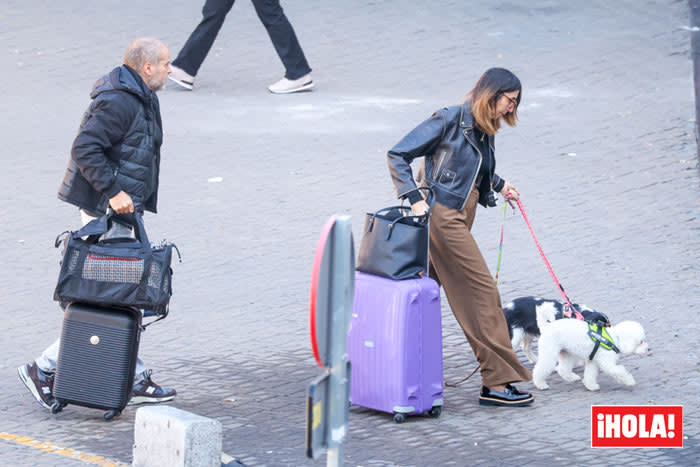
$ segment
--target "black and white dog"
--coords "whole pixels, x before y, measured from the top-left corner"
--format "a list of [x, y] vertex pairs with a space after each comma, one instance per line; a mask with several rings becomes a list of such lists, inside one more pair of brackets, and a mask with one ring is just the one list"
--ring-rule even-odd
[[[534, 363], [537, 359], [532, 350], [532, 343], [535, 338], [540, 336], [540, 329], [547, 324], [563, 317], [564, 303], [559, 301], [531, 296], [527, 296], [514, 299], [502, 308], [508, 325], [512, 346], [515, 351], [522, 346], [523, 351], [530, 362]], [[597, 320], [608, 322], [607, 316], [584, 305], [574, 304], [574, 308], [582, 314], [587, 321]]]

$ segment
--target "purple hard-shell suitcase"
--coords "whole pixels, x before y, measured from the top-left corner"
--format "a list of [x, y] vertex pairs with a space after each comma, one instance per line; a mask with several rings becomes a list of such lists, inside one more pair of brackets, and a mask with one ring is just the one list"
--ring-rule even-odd
[[347, 341], [347, 352], [351, 362], [350, 397], [352, 404], [394, 414], [394, 420], [398, 423], [403, 422], [407, 414], [419, 414], [427, 412], [434, 417], [439, 417], [443, 403], [443, 380], [440, 293], [438, 284], [429, 278], [393, 280], [356, 271], [354, 303]]

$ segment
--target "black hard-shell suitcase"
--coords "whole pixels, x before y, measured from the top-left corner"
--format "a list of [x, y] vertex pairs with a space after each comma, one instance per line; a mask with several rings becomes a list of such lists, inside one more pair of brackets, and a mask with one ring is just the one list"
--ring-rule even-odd
[[65, 311], [53, 391], [56, 402], [52, 407], [52, 413], [57, 413], [68, 404], [72, 404], [106, 410], [104, 420], [109, 420], [120, 413], [128, 403], [133, 384], [141, 327], [141, 312], [134, 308], [108, 308], [80, 303], [71, 303]]

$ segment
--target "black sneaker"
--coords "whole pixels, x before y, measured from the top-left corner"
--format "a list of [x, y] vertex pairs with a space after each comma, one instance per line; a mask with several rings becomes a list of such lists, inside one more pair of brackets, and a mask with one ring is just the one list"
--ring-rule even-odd
[[131, 397], [128, 405], [135, 405], [145, 403], [157, 403], [169, 401], [173, 399], [177, 393], [175, 389], [171, 388], [164, 388], [154, 383], [151, 379], [152, 370], [149, 370], [144, 373], [144, 379], [134, 385], [132, 390]]
[[479, 398], [479, 402], [481, 405], [504, 406], [514, 407], [530, 405], [534, 401], [534, 397], [529, 393], [519, 391], [512, 384], [506, 384], [504, 391], [496, 391], [482, 385], [482, 390]]
[[26, 364], [18, 368], [18, 374], [20, 379], [40, 404], [47, 409], [51, 408], [55, 401], [52, 392], [54, 380], [54, 376], [39, 369], [35, 361], [30, 364]]

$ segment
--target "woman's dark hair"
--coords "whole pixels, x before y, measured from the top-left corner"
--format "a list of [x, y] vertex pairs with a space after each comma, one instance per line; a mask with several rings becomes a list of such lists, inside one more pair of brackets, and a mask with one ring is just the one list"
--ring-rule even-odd
[[516, 105], [513, 111], [506, 114], [502, 117], [508, 125], [515, 126], [517, 118], [517, 109], [522, 96], [522, 88], [520, 80], [509, 70], [502, 68], [489, 68], [478, 80], [473, 88], [467, 95], [465, 100], [471, 100], [471, 110], [477, 127], [489, 135], [495, 134], [500, 127], [500, 119], [496, 117], [496, 101], [505, 93], [519, 91], [516, 101]]

